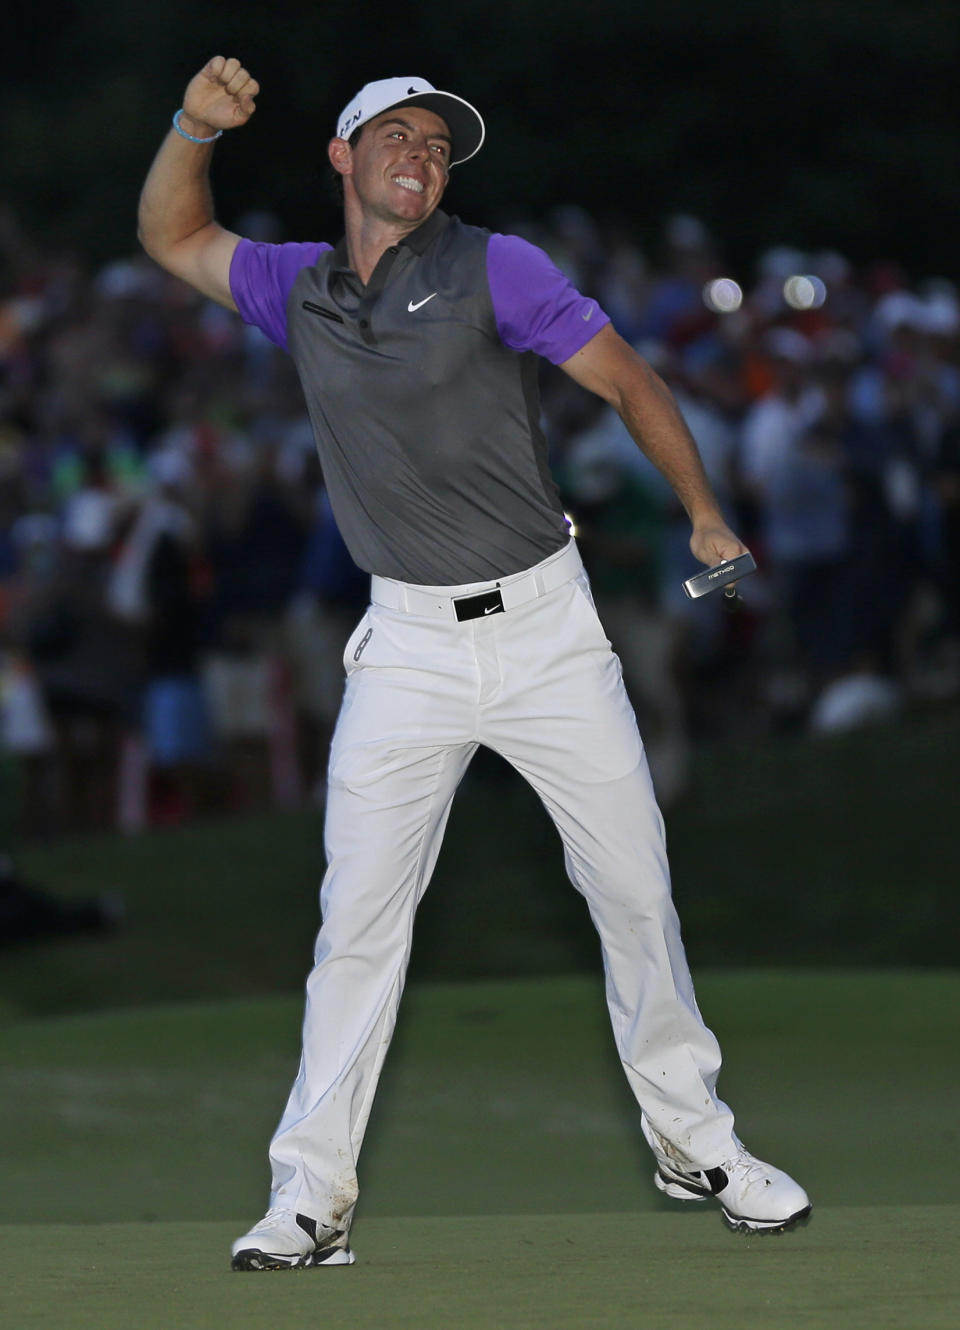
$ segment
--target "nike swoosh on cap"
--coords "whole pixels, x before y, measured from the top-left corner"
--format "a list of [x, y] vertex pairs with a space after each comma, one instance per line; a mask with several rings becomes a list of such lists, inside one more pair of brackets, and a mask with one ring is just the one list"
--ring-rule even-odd
[[418, 302], [408, 301], [408, 312], [415, 312], [438, 294], [437, 292], [434, 292]]

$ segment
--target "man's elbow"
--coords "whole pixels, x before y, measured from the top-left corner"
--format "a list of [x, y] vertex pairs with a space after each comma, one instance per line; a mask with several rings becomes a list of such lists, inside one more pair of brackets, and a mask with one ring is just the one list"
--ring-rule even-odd
[[181, 244], [168, 239], [141, 218], [138, 222], [136, 233], [138, 242], [147, 255], [159, 266], [172, 275], [193, 284], [185, 252]]
[[163, 257], [164, 249], [161, 235], [155, 226], [152, 226], [142, 207], [137, 215], [136, 236], [139, 244], [149, 257], [163, 266], [168, 266]]

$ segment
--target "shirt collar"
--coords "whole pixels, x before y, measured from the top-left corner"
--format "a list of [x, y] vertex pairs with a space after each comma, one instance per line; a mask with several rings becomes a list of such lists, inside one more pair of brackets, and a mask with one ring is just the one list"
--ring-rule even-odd
[[[451, 222], [451, 217], [438, 207], [425, 222], [401, 240], [398, 244], [409, 248], [420, 257], [429, 246]], [[334, 267], [345, 272], [351, 272], [347, 248], [346, 237], [341, 237], [333, 252], [333, 263]]]

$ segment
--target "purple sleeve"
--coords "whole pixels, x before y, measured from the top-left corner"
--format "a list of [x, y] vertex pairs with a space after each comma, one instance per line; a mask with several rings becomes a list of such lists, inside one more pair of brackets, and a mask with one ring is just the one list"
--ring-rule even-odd
[[558, 366], [579, 351], [610, 320], [595, 300], [582, 296], [541, 249], [516, 236], [492, 234], [488, 243], [487, 258], [488, 279], [498, 331], [503, 343], [518, 351], [532, 350]]
[[230, 270], [230, 290], [243, 321], [259, 327], [271, 341], [286, 350], [287, 299], [298, 274], [305, 267], [313, 266], [321, 253], [332, 248], [329, 244], [315, 242], [274, 245], [241, 239], [234, 252]]

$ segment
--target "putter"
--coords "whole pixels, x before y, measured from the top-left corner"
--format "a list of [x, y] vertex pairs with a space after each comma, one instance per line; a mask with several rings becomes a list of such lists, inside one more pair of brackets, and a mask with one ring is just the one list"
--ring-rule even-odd
[[756, 571], [756, 564], [752, 555], [748, 552], [700, 572], [683, 582], [684, 591], [689, 598], [696, 599], [723, 587], [725, 596], [734, 599], [737, 593], [732, 584], [742, 577]]

